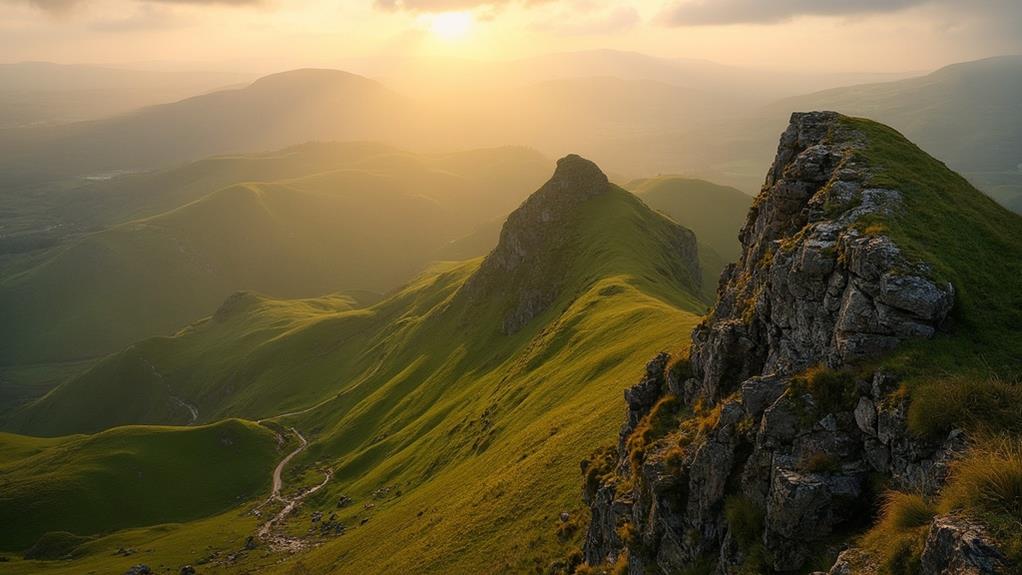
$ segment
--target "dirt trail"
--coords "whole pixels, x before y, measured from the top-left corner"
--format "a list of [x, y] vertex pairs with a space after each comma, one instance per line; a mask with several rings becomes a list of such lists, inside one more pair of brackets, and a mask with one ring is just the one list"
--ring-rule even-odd
[[297, 552], [308, 546], [308, 542], [300, 538], [290, 536], [285, 533], [273, 531], [275, 527], [291, 513], [304, 500], [325, 486], [332, 477], [332, 471], [326, 471], [323, 481], [317, 485], [301, 491], [290, 497], [286, 497], [281, 494], [283, 486], [282, 473], [287, 464], [296, 456], [308, 447], [308, 442], [304, 436], [293, 427], [289, 429], [299, 441], [299, 446], [291, 452], [275, 467], [272, 477], [272, 488], [270, 496], [263, 506], [277, 500], [284, 503], [284, 507], [275, 515], [264, 523], [257, 532], [258, 537], [267, 543], [273, 550], [293, 552]]

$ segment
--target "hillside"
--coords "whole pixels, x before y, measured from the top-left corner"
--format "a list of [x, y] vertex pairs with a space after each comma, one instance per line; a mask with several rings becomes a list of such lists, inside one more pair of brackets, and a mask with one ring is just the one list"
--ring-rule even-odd
[[829, 109], [852, 115], [868, 117], [896, 128], [921, 147], [967, 177], [1002, 204], [1016, 211], [1022, 206], [1022, 107], [1016, 95], [1022, 91], [1022, 56], [1005, 56], [951, 65], [921, 77], [885, 83], [838, 88], [782, 101], [771, 108], [779, 113], [802, 109]]
[[[70, 382], [31, 408], [26, 420], [34, 433], [67, 433], [69, 426], [97, 430], [121, 418], [94, 402], [87, 421], [62, 422], [63, 416], [89, 397], [103, 397], [131, 414], [133, 404], [165, 405], [164, 420], [187, 423], [189, 416], [168, 400], [168, 391], [198, 409], [200, 422], [229, 415], [257, 418], [298, 411], [277, 420], [302, 430], [311, 440], [286, 481], [319, 482], [319, 469], [331, 469], [332, 478], [283, 529], [307, 537], [308, 514], [319, 509], [346, 526], [343, 536], [312, 537], [322, 544], [299, 559], [315, 572], [342, 559], [346, 569], [380, 572], [521, 571], [559, 555], [574, 535], [558, 540], [556, 516], [562, 509], [576, 513], [577, 452], [586, 452], [615, 427], [616, 399], [642, 359], [678, 343], [677, 334], [691, 328], [706, 305], [699, 297], [700, 280], [694, 234], [652, 211], [630, 193], [610, 184], [594, 165], [577, 157], [562, 159], [553, 178], [507, 219], [499, 244], [487, 259], [438, 266], [384, 301], [363, 309], [341, 310], [322, 300], [275, 301], [249, 294], [233, 297], [214, 315], [175, 336], [143, 342], [101, 364], [92, 374]], [[291, 570], [296, 562], [277, 565], [279, 554], [242, 553], [228, 568], [215, 562], [206, 566], [212, 573], [264, 568]], [[131, 558], [111, 558], [99, 541], [91, 553], [69, 565], [49, 564], [44, 572], [130, 565]], [[156, 542], [156, 557], [188, 555], [172, 544]], [[158, 382], [139, 373], [141, 363], [160, 375]], [[353, 497], [354, 506], [338, 508], [341, 496]], [[522, 542], [495, 553], [509, 539]], [[131, 387], [131, 402], [120, 401]]]
[[79, 536], [92, 536], [130, 527], [191, 520], [219, 513], [262, 493], [268, 486], [269, 473], [278, 458], [276, 436], [269, 430], [251, 423], [231, 420], [208, 426], [187, 428], [124, 427], [89, 436], [73, 436], [44, 440], [0, 433], [0, 482], [5, 487], [0, 494], [0, 550], [24, 550], [48, 532], [69, 532]]
[[875, 575], [1015, 572], [1022, 557], [1017, 501], [1022, 422], [1017, 407], [1022, 398], [1019, 317], [1022, 306], [1022, 218], [1003, 208], [888, 126], [831, 112], [794, 113], [741, 235], [742, 257], [721, 277], [718, 302], [693, 333], [689, 353], [658, 356], [625, 395], [628, 412], [623, 430], [583, 464], [585, 499], [592, 513], [581, 560], [594, 568], [612, 565], [632, 572], [674, 573], [694, 569], [720, 573], [830, 572]]
[[8, 260], [7, 275], [0, 280], [0, 321], [11, 327], [0, 338], [0, 364], [30, 364], [90, 358], [109, 353], [143, 337], [172, 333], [196, 318], [211, 314], [228, 295], [239, 290], [252, 290], [280, 297], [306, 297], [343, 289], [385, 292], [408, 280], [426, 266], [447, 243], [470, 232], [477, 223], [505, 215], [544, 177], [550, 163], [525, 148], [505, 148], [446, 154], [413, 154], [373, 144], [319, 144], [296, 147], [271, 154], [215, 158], [167, 171], [121, 178], [70, 192], [59, 208], [68, 227], [87, 229], [102, 226], [100, 231], [68, 236], [43, 253], [29, 252]]
[[726, 261], [736, 261], [740, 251], [738, 232], [744, 223], [753, 198], [736, 189], [706, 181], [675, 176], [660, 176], [653, 178], [638, 179], [628, 183], [624, 187], [638, 196], [653, 208], [666, 214], [695, 233], [699, 240], [710, 247]]

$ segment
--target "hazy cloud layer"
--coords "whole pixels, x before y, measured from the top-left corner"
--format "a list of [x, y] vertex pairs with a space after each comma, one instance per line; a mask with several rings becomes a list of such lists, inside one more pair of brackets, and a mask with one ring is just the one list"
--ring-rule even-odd
[[634, 6], [626, 4], [610, 5], [594, 0], [578, 0], [558, 9], [551, 17], [545, 18], [536, 24], [535, 28], [542, 31], [563, 35], [583, 35], [609, 34], [626, 30], [635, 26], [641, 22], [641, 17], [638, 11]]
[[[86, 3], [87, 0], [0, 0], [0, 3], [13, 4], [27, 4], [48, 12], [55, 13], [63, 13], [68, 11], [75, 6]], [[255, 5], [262, 4], [264, 0], [145, 0], [150, 2], [166, 4], [209, 5]]]
[[374, 6], [379, 9], [389, 11], [432, 12], [440, 12], [464, 10], [479, 8], [516, 4], [528, 6], [551, 3], [556, 0], [374, 0]]
[[825, 16], [867, 14], [893, 12], [912, 6], [928, 3], [928, 0], [684, 0], [668, 6], [661, 15], [661, 20], [671, 25], [712, 25], [754, 23], [774, 23], [805, 15], [820, 15]]

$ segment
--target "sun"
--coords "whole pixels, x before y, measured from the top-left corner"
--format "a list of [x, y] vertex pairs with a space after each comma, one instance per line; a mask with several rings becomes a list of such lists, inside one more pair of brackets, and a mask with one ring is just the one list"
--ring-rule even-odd
[[429, 16], [428, 26], [431, 33], [435, 36], [441, 39], [450, 41], [462, 39], [469, 34], [473, 27], [474, 23], [474, 19], [472, 14], [468, 12], [446, 12], [444, 13], [434, 14]]

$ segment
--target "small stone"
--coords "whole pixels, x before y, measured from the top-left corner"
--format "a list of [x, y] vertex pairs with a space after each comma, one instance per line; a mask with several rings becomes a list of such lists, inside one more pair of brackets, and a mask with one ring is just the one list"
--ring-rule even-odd
[[859, 400], [854, 412], [855, 421], [860, 430], [869, 435], [875, 437], [877, 434], [877, 414], [875, 406], [872, 400], [863, 396]]
[[758, 417], [764, 410], [775, 402], [784, 392], [786, 385], [786, 381], [780, 378], [768, 377], [752, 377], [741, 384], [740, 391], [746, 412], [753, 417]]

